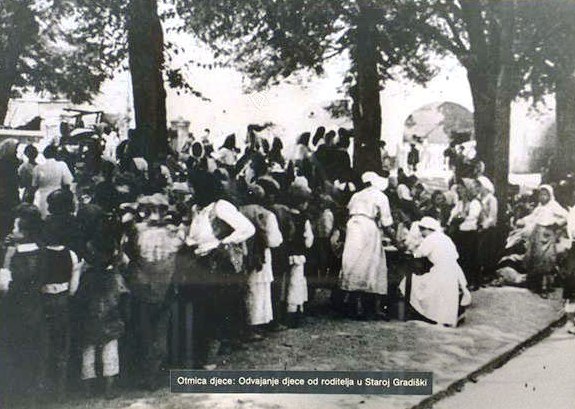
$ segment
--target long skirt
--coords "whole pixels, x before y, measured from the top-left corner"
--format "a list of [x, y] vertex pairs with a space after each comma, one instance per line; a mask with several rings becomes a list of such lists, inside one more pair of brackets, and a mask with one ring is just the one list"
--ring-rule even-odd
[[347, 222], [347, 231], [343, 254], [341, 275], [340, 276], [340, 288], [346, 291], [358, 291], [385, 295], [388, 291], [388, 273], [385, 253], [382, 244], [382, 235], [380, 230], [373, 219], [363, 216], [354, 216]]
[[274, 280], [272, 270], [272, 254], [269, 248], [265, 250], [265, 260], [260, 270], [253, 271], [248, 274], [246, 291], [244, 296], [245, 302], [247, 325], [260, 325], [267, 324], [273, 320], [272, 293], [271, 284]]
[[290, 271], [288, 275], [286, 275], [285, 291], [284, 291], [287, 308], [287, 313], [293, 313], [298, 311], [298, 309], [303, 312], [304, 303], [308, 301], [308, 290], [307, 281], [304, 272], [305, 260], [305, 256], [299, 256], [290, 256]]
[[271, 293], [271, 282], [259, 282], [255, 283], [249, 283], [247, 288], [246, 299], [247, 321], [248, 325], [261, 325], [269, 323], [273, 320], [273, 313]]
[[453, 235], [452, 239], [457, 248], [458, 254], [460, 255], [459, 262], [470, 285], [477, 286], [482, 284], [481, 271], [479, 252], [479, 232], [475, 230], [471, 231], [459, 231]]
[[[459, 295], [458, 274], [464, 275], [458, 263], [451, 263], [443, 266], [433, 266], [429, 273], [421, 275], [412, 275], [410, 299], [410, 305], [420, 314], [429, 320], [438, 323], [452, 326], [456, 326], [457, 322], [459, 305]], [[400, 284], [400, 288], [405, 295], [405, 280]]]
[[527, 248], [527, 252], [524, 261], [527, 272], [527, 283], [529, 288], [537, 293], [549, 290], [550, 283], [556, 270], [557, 255], [556, 246], [557, 233], [553, 228], [545, 226], [536, 225], [528, 241]]

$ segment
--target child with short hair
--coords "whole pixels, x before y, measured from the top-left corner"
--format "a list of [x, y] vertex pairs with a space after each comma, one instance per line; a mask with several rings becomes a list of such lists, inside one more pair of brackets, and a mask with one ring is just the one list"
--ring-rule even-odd
[[97, 377], [96, 368], [96, 360], [100, 360], [102, 368], [106, 398], [111, 399], [115, 398], [115, 379], [120, 371], [119, 364], [118, 341], [124, 331], [124, 323], [121, 318], [120, 305], [121, 294], [126, 291], [121, 282], [121, 277], [113, 263], [116, 251], [116, 243], [104, 237], [100, 237], [87, 242], [86, 260], [88, 264], [82, 274], [78, 291], [76, 297], [78, 301], [80, 338], [82, 346], [82, 369], [81, 377], [85, 384], [86, 392], [89, 396], [94, 394], [94, 382]]
[[285, 300], [287, 305], [288, 323], [289, 327], [299, 327], [304, 309], [304, 305], [308, 300], [308, 286], [304, 271], [308, 253], [314, 242], [314, 237], [312, 227], [307, 215], [307, 211], [312, 190], [308, 187], [306, 179], [301, 177], [289, 187], [287, 194], [291, 214], [295, 227], [295, 233], [287, 245], [290, 269], [287, 279], [285, 295]]
[[8, 406], [14, 400], [25, 398], [35, 399], [41, 396], [37, 393], [42, 390], [42, 376], [44, 368], [43, 341], [45, 337], [45, 329], [41, 295], [42, 279], [42, 253], [40, 235], [42, 228], [41, 214], [37, 207], [29, 204], [23, 204], [16, 207], [13, 231], [7, 238], [0, 255], [3, 260], [0, 272], [0, 407]]

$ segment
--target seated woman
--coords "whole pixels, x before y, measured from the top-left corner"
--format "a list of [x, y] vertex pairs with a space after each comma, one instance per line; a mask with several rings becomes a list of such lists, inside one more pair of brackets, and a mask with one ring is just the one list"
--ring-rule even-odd
[[[455, 245], [449, 237], [444, 234], [438, 221], [430, 217], [425, 217], [418, 223], [423, 239], [420, 245], [414, 253], [415, 258], [427, 258], [431, 265], [428, 272], [421, 275], [412, 275], [411, 280], [411, 288], [409, 302], [417, 316], [428, 322], [454, 327], [457, 326], [460, 301], [460, 291], [464, 294], [460, 305], [468, 305], [471, 299], [466, 280], [462, 270], [457, 261], [458, 255]], [[401, 290], [405, 295], [406, 279], [401, 285]]]

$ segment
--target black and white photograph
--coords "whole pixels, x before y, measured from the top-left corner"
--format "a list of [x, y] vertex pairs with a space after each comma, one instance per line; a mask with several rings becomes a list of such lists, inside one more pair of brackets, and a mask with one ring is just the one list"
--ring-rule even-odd
[[573, 409], [575, 398], [575, 0], [0, 0], [0, 408], [29, 409], [380, 409]]

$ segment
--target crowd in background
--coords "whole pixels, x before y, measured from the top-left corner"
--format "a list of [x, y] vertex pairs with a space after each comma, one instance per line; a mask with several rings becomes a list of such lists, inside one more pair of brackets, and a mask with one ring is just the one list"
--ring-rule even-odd
[[[312, 312], [318, 288], [330, 289], [332, 310], [354, 319], [383, 320], [397, 318], [395, 305], [403, 298], [411, 318], [456, 328], [477, 287], [502, 280], [498, 272], [507, 273], [514, 266], [517, 274], [525, 273], [527, 287], [544, 296], [557, 282], [559, 263], [569, 272], [575, 257], [571, 257], [573, 180], [559, 182], [563, 203], [555, 199], [553, 187], [544, 184], [530, 201], [517, 197], [501, 206], [481, 161], [453, 163], [455, 172], [447, 190], [429, 191], [416, 174], [416, 153], [411, 154], [408, 170], [399, 169], [391, 176], [391, 160], [382, 143], [382, 169], [358, 174], [348, 153], [352, 133], [344, 128], [337, 131], [322, 128], [299, 135], [294, 152], [286, 155], [281, 139], [268, 140], [258, 135], [264, 127], [249, 125], [243, 150], [238, 148], [235, 134], [229, 135], [221, 147], [214, 147], [208, 136], [197, 140], [192, 135], [179, 152], [172, 151], [162, 162], [147, 162], [131, 145], [132, 139], [121, 141], [110, 127], [89, 144], [70, 150], [64, 144], [46, 146], [41, 156], [33, 145], [25, 146], [23, 162], [17, 159], [17, 140], [6, 140], [0, 144], [0, 236], [4, 241], [0, 279], [0, 361], [12, 370], [2, 372], [0, 397], [24, 395], [39, 391], [61, 400], [70, 384], [80, 380], [88, 395], [95, 393], [97, 378], [101, 378], [107, 397], [114, 397], [117, 376], [140, 380], [142, 387], [157, 388], [161, 372], [172, 365], [214, 369], [222, 356], [275, 332], [302, 325], [304, 315]], [[520, 257], [510, 256], [521, 245]]]

